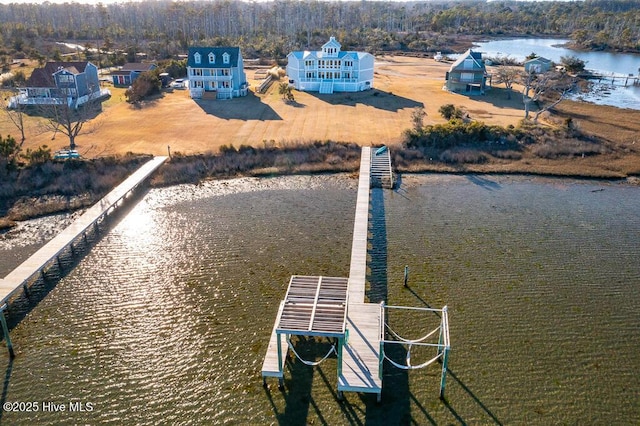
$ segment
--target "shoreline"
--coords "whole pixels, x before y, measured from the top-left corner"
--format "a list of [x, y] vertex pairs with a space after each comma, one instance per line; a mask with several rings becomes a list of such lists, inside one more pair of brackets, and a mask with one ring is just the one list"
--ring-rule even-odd
[[[491, 169], [486, 165], [478, 167], [455, 167], [436, 165], [432, 167], [423, 165], [424, 167], [395, 169], [394, 173], [402, 180], [402, 176], [441, 175], [449, 175], [462, 176], [466, 175], [526, 177], [604, 182], [640, 186], [640, 174], [631, 174], [626, 176], [605, 173], [599, 174], [580, 174], [558, 173], [530, 170], [520, 170], [516, 169], [506, 170]], [[201, 185], [211, 181], [223, 182], [227, 180], [247, 178], [267, 179], [290, 176], [319, 176], [344, 174], [355, 178], [358, 170], [357, 164], [352, 168], [347, 167], [325, 168], [321, 170], [312, 170], [308, 164], [301, 164], [299, 168], [289, 170], [272, 168], [268, 169], [259, 169], [233, 175], [210, 176], [195, 182], [187, 179], [183, 181], [173, 181], [169, 183], [154, 181], [157, 177], [152, 176], [149, 186], [153, 188], [163, 188], [184, 185]], [[34, 210], [29, 214], [15, 220], [0, 216], [0, 239], [4, 237], [21, 224], [36, 219], [45, 218], [49, 216], [66, 215], [76, 216], [84, 209], [98, 202], [101, 197], [96, 197], [90, 203], [86, 193], [71, 197], [71, 203], [56, 209], [49, 204], [41, 202], [41, 210]], [[34, 202], [42, 201], [52, 197], [45, 196], [41, 197], [30, 197], [29, 201]]]

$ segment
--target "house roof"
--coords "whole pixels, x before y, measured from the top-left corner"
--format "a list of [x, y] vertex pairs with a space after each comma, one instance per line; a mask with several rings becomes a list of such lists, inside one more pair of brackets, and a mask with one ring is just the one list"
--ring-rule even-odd
[[140, 63], [134, 62], [136, 63], [127, 63], [122, 66], [120, 70], [122, 71], [126, 71], [130, 72], [133, 71], [137, 71], [141, 72], [150, 71], [156, 68], [156, 64], [154, 63]]
[[546, 58], [542, 57], [536, 57], [525, 61], [525, 64], [529, 63], [538, 62], [550, 64], [552, 61]]
[[[189, 49], [187, 65], [189, 67], [202, 68], [226, 68], [237, 67], [239, 64], [239, 59], [241, 55], [239, 47], [191, 47]], [[194, 56], [197, 52], [200, 54], [202, 59], [198, 65], [195, 61]], [[226, 52], [229, 56], [229, 63], [225, 64], [223, 60], [223, 56]], [[214, 53], [214, 62], [210, 63], [208, 58], [210, 53]]]
[[327, 47], [332, 47], [337, 48], [338, 52], [341, 48], [341, 44], [334, 38], [336, 37], [331, 36], [328, 42], [325, 43], [322, 47], [323, 49]]
[[332, 59], [354, 59], [358, 58], [359, 59], [370, 54], [366, 52], [350, 51], [340, 51], [337, 56], [333, 56], [325, 57], [322, 53], [322, 51], [291, 51], [288, 56], [291, 55], [300, 60], [309, 59], [321, 59], [325, 58]]
[[463, 54], [452, 64], [450, 68], [450, 72], [455, 70], [463, 65], [467, 59], [473, 59], [473, 69], [469, 70], [470, 69], [465, 69], [465, 71], [485, 71], [485, 66], [482, 60], [482, 56], [481, 52], [475, 52], [470, 49]]
[[61, 70], [65, 70], [76, 75], [84, 72], [89, 62], [85, 61], [80, 62], [47, 62], [44, 67], [35, 69], [26, 83], [27, 87], [55, 87], [56, 85], [53, 75]]

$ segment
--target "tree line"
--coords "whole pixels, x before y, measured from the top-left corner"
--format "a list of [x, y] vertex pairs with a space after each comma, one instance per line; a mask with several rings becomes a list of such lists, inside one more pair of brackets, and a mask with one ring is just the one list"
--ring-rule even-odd
[[317, 48], [331, 35], [337, 36], [345, 48], [361, 49], [373, 52], [394, 50], [433, 51], [448, 51], [459, 35], [501, 36], [512, 35], [547, 35], [571, 37], [578, 47], [640, 52], [640, 0], [589, 0], [577, 2], [455, 1], [436, 1], [403, 3], [370, 1], [348, 2], [277, 0], [266, 2], [247, 2], [224, 0], [176, 2], [162, 0], [95, 5], [72, 3], [24, 3], [0, 4], [0, 57], [20, 54], [53, 58], [59, 48], [50, 41], [78, 40], [102, 52], [109, 52], [116, 48], [145, 53], [155, 59], [167, 58], [183, 52], [190, 46], [206, 43], [216, 45], [239, 45], [247, 57], [263, 56], [282, 57], [292, 49]]

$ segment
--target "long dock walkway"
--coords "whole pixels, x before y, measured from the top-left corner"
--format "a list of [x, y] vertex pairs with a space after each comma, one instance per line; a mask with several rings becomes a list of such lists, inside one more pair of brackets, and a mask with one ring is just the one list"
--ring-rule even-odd
[[348, 391], [368, 393], [376, 393], [380, 399], [382, 387], [382, 380], [380, 372], [380, 345], [383, 329], [382, 309], [380, 305], [376, 304], [365, 303], [365, 294], [367, 263], [368, 225], [371, 179], [371, 147], [363, 147], [362, 150], [352, 245], [348, 293], [347, 320], [346, 328], [347, 336], [340, 361], [338, 380], [338, 392]]
[[64, 250], [72, 245], [75, 240], [86, 234], [88, 229], [102, 219], [106, 217], [108, 213], [112, 209], [162, 164], [168, 158], [164, 156], [154, 158], [143, 165], [135, 172], [98, 202], [83, 213], [78, 219], [47, 243], [4, 278], [0, 280], [0, 306], [4, 306], [15, 293], [27, 285], [30, 279], [44, 270], [50, 262], [57, 258]]

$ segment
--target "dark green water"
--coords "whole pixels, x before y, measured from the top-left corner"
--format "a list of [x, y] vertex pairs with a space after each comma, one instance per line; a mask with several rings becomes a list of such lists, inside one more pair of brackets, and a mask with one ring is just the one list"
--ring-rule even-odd
[[[452, 347], [445, 402], [438, 400], [439, 366], [406, 373], [386, 365], [382, 405], [369, 395], [348, 394], [345, 402], [336, 401], [336, 359], [330, 359], [314, 369], [293, 361], [288, 367], [284, 392], [271, 382], [268, 391], [262, 388], [260, 369], [278, 306], [291, 274], [346, 276], [348, 272], [357, 181], [341, 176], [242, 180], [153, 190], [94, 245], [93, 249], [11, 333], [18, 355], [11, 364], [5, 354], [3, 402], [40, 402], [38, 412], [2, 412], [2, 424], [472, 424], [638, 424], [640, 420], [640, 239], [640, 188], [627, 185], [518, 177], [408, 176], [397, 192], [372, 191], [370, 300], [413, 306], [449, 307]], [[394, 325], [407, 335], [420, 336], [433, 318], [396, 318]], [[69, 412], [70, 402], [92, 403], [92, 411]], [[43, 411], [44, 401], [67, 405], [65, 412]], [[404, 265], [410, 266], [409, 290], [402, 287]]]

